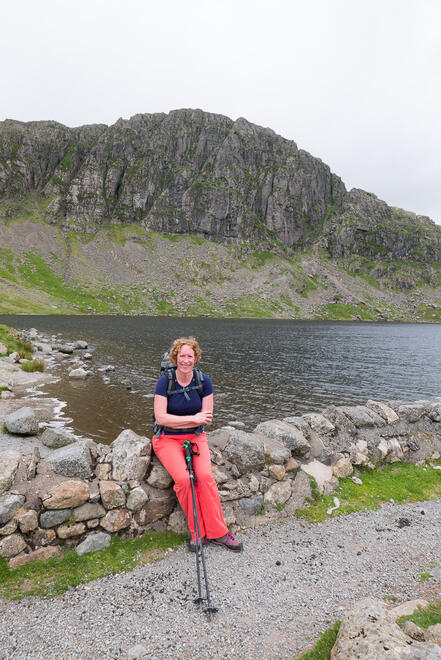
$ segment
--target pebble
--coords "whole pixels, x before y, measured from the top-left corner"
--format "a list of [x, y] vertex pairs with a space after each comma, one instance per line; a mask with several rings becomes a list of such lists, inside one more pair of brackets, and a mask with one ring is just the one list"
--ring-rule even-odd
[[[425, 516], [421, 516], [421, 503], [398, 506], [388, 504], [378, 510], [331, 518], [316, 526], [296, 518], [238, 534], [246, 550], [236, 556], [217, 546], [206, 546], [205, 555], [212, 603], [220, 611], [209, 617], [192, 602], [197, 594], [195, 557], [183, 548], [167, 554], [163, 560], [80, 586], [52, 599], [27, 598], [21, 601], [0, 601], [0, 659], [45, 660], [59, 658], [125, 660], [139, 651], [149, 658], [161, 659], [192, 658], [291, 659], [309, 647], [325, 629], [342, 616], [344, 608], [368, 594], [379, 599], [392, 594], [403, 601], [421, 596], [425, 585], [420, 580], [420, 572], [427, 571], [432, 562], [441, 563], [439, 532], [441, 522], [441, 499], [424, 503]], [[411, 521], [409, 526], [399, 527], [398, 522], [404, 519]]]

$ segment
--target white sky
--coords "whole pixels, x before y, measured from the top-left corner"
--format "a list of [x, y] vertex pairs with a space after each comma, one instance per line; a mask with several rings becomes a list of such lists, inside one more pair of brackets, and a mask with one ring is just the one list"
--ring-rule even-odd
[[347, 188], [358, 187], [374, 193], [390, 204], [429, 216], [441, 225], [441, 1], [432, 0], [195, 0], [3, 0], [0, 15], [0, 119], [10, 118], [24, 121], [53, 119], [70, 126], [92, 123], [112, 124], [120, 117], [128, 118], [137, 113], [167, 112], [179, 108], [197, 108], [235, 118], [242, 116], [255, 123], [269, 127], [321, 159], [342, 178]]

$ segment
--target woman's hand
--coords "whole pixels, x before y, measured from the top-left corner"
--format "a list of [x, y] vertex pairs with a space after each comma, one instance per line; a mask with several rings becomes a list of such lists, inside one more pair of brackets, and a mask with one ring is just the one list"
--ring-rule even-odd
[[213, 411], [211, 410], [206, 410], [195, 414], [193, 417], [194, 421], [197, 425], [202, 425], [211, 423], [211, 422], [213, 418]]

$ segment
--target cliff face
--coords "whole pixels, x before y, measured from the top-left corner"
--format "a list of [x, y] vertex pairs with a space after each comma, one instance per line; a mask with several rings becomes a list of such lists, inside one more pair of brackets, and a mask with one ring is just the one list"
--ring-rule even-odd
[[304, 248], [317, 241], [335, 257], [347, 258], [351, 253], [376, 259], [382, 258], [428, 262], [441, 261], [441, 230], [429, 219], [389, 207], [373, 195], [357, 190], [347, 193], [344, 184], [324, 163], [268, 129], [256, 126], [241, 118], [234, 122], [229, 118], [196, 110], [177, 110], [167, 114], [137, 115], [128, 120], [119, 120], [112, 126], [98, 125], [69, 128], [52, 121], [23, 123], [10, 120], [0, 123], [0, 215], [13, 217], [19, 214], [23, 198], [36, 191], [45, 199], [43, 219], [61, 227], [93, 233], [102, 225], [135, 223], [147, 230], [173, 234], [195, 234], [223, 242], [238, 242], [242, 239], [258, 240], [276, 248], [278, 242], [291, 248]]

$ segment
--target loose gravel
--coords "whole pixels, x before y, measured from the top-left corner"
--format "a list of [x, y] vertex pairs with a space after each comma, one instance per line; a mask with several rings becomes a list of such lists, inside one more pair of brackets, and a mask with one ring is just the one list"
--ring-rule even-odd
[[[0, 659], [110, 659], [134, 657], [161, 659], [194, 658], [291, 659], [313, 643], [321, 632], [339, 618], [348, 605], [368, 595], [380, 598], [392, 596], [405, 600], [420, 596], [441, 598], [439, 581], [421, 582], [420, 575], [434, 562], [441, 563], [441, 500], [398, 506], [389, 504], [376, 511], [342, 516], [314, 526], [297, 519], [252, 530], [240, 535], [246, 548], [243, 554], [235, 555], [218, 546], [209, 546], [205, 552], [213, 602], [220, 610], [209, 619], [193, 602], [196, 592], [195, 556], [182, 548], [171, 552], [161, 561], [75, 588], [54, 599], [27, 598], [21, 601], [0, 601]], [[134, 647], [146, 649], [144, 655], [127, 654]]]

